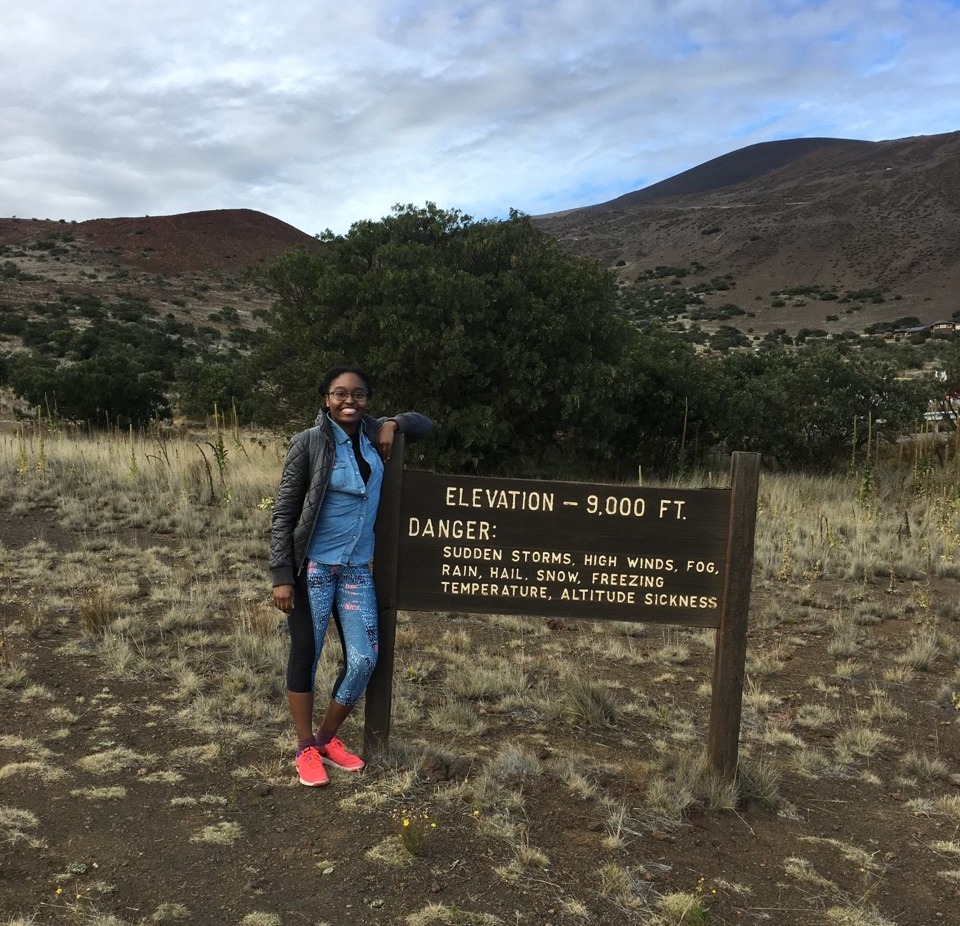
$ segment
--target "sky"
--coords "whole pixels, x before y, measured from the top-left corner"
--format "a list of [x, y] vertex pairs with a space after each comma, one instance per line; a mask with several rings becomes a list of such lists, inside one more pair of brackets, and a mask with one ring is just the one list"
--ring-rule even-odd
[[604, 202], [755, 142], [814, 136], [879, 140], [960, 131], [960, 0], [391, 0], [244, 2], [233, 0], [33, 0], [4, 15], [0, 35], [0, 216], [77, 220], [235, 208], [259, 209], [308, 233], [346, 232], [353, 222], [384, 217], [395, 204], [432, 202], [477, 218], [506, 218], [511, 207], [534, 216]]

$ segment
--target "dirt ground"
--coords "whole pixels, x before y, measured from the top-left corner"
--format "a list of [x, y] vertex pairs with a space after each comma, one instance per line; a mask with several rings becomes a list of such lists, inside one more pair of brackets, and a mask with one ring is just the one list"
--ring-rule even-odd
[[[709, 916], [688, 922], [721, 924], [768, 923], [791, 926], [833, 923], [917, 925], [960, 923], [960, 857], [942, 847], [958, 839], [958, 818], [940, 812], [918, 813], [907, 801], [960, 795], [949, 775], [904, 782], [904, 747], [941, 759], [951, 774], [960, 772], [957, 716], [937, 672], [920, 672], [896, 693], [903, 716], [878, 722], [892, 745], [873, 755], [855, 774], [801, 776], [785, 764], [777, 807], [749, 800], [734, 810], [714, 811], [695, 800], [677, 822], [652, 818], [642, 811], [656, 731], [644, 719], [626, 717], [618, 727], [577, 729], [561, 724], [535, 743], [544, 766], [538, 774], [519, 773], [509, 785], [523, 796], [524, 835], [547, 859], [510, 880], [494, 870], [508, 862], [503, 843], [482, 832], [477, 806], [438, 799], [440, 790], [471, 775], [483, 757], [527, 738], [532, 724], [522, 710], [489, 712], [480, 738], [446, 738], [407, 719], [393, 727], [390, 752], [357, 776], [333, 772], [329, 787], [309, 789], [296, 785], [289, 751], [281, 748], [273, 731], [259, 729], [215, 745], [177, 722], [165, 677], [128, 678], [112, 675], [76, 621], [65, 620], [22, 631], [43, 592], [3, 573], [0, 664], [16, 662], [26, 670], [26, 681], [0, 689], [0, 812], [29, 811], [36, 819], [0, 848], [0, 921], [46, 924], [176, 922], [401, 925], [420, 910], [422, 922], [530, 924], [648, 923], [657, 897], [679, 890], [701, 896]], [[811, 630], [775, 679], [783, 726], [827, 750], [836, 731], [803, 732], [794, 724], [796, 707], [811, 696], [808, 679], [834, 672], [825, 634]], [[699, 652], [647, 694], [652, 702], [699, 704], [705, 729], [707, 700], [695, 692], [710, 677], [710, 654]], [[0, 551], [24, 545], [38, 536], [66, 553], [78, 543], [48, 512], [0, 519]], [[369, 852], [402, 829], [404, 814], [431, 821], [408, 863], [391, 867]], [[494, 632], [481, 616], [407, 615], [436, 635], [454, 623], [485, 646], [503, 646], [503, 630]], [[873, 653], [902, 651], [914, 623], [907, 612], [871, 627]], [[406, 769], [414, 774], [404, 802], [342, 803]], [[552, 771], [551, 758], [581, 757], [594, 794], [580, 797]], [[618, 845], [612, 846], [595, 794], [619, 801], [632, 811]], [[650, 897], [649, 907], [625, 905], [608, 883], [611, 862], [637, 879], [635, 894]], [[37, 739], [48, 751], [40, 765], [62, 771], [63, 777], [11, 766], [31, 760], [17, 743]], [[589, 626], [556, 621], [550, 632], [573, 651], [586, 644]], [[135, 756], [95, 770], [82, 760], [122, 745]], [[867, 700], [873, 671], [846, 682], [841, 700]], [[641, 669], [611, 669], [625, 693], [649, 684]], [[754, 609], [771, 595], [788, 593], [764, 586], [754, 589]], [[425, 705], [443, 696], [439, 681], [426, 681]], [[957, 599], [956, 581], [936, 586], [935, 595]], [[879, 582], [865, 592], [878, 598], [889, 594]], [[353, 721], [346, 738], [356, 744], [361, 726]], [[405, 747], [414, 742], [435, 744], [431, 753]], [[215, 841], [234, 826], [241, 837]], [[240, 768], [260, 770], [258, 775], [233, 775]], [[411, 654], [398, 653], [398, 672]], [[430, 920], [429, 905], [444, 905]]]

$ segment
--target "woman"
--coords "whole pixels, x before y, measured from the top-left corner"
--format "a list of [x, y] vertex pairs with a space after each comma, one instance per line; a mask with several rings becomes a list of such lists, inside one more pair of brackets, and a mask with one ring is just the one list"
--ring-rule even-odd
[[[430, 419], [412, 411], [388, 418], [374, 418], [365, 413], [373, 391], [368, 375], [357, 367], [336, 367], [325, 374], [318, 389], [326, 401], [314, 427], [294, 435], [287, 452], [273, 514], [270, 559], [274, 605], [288, 615], [290, 647], [287, 671], [288, 702], [297, 737], [296, 764], [301, 784], [317, 787], [329, 783], [324, 763], [356, 773], [365, 765], [361, 758], [349, 752], [337, 735], [339, 728], [363, 694], [376, 663], [378, 643], [378, 614], [370, 565], [374, 548], [374, 529], [385, 461], [389, 461], [396, 432], [402, 433], [410, 440], [422, 439], [433, 429]], [[345, 661], [318, 729], [313, 731], [314, 683], [331, 610], [341, 639]]]

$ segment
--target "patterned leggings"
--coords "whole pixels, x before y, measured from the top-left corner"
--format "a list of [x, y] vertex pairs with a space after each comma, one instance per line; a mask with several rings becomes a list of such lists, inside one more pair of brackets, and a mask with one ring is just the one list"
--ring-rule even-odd
[[[308, 677], [295, 686], [287, 684], [291, 690], [312, 691], [331, 612], [335, 604], [334, 617], [344, 653], [344, 664], [334, 685], [332, 699], [343, 705], [354, 706], [363, 695], [376, 664], [378, 649], [378, 623], [377, 606], [372, 575], [368, 566], [331, 566], [307, 560], [307, 588], [312, 624], [312, 636], [302, 640], [301, 651], [307, 646], [313, 650]], [[292, 635], [292, 645], [297, 646], [296, 636]]]

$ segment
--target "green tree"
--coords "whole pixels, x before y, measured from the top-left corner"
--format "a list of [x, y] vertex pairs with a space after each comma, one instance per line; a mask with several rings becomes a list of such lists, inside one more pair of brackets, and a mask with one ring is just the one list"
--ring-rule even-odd
[[621, 478], [635, 478], [637, 465], [651, 466], [660, 471], [681, 470], [711, 448], [718, 440], [716, 429], [718, 392], [714, 385], [719, 369], [718, 362], [698, 352], [683, 334], [671, 332], [656, 324], [642, 328], [625, 353], [618, 379], [620, 386], [617, 407], [619, 419], [615, 431], [610, 435], [611, 465], [619, 465]]
[[169, 407], [165, 397], [163, 380], [156, 371], [144, 370], [123, 354], [80, 361], [59, 367], [48, 357], [20, 352], [8, 358], [8, 377], [14, 390], [32, 404], [52, 408], [63, 418], [94, 423], [145, 424], [154, 419], [169, 417]]
[[239, 420], [247, 424], [251, 419], [249, 406], [255, 388], [246, 359], [236, 354], [227, 354], [213, 359], [191, 358], [181, 362], [177, 367], [176, 386], [178, 394], [177, 405], [180, 412], [194, 418], [202, 418], [211, 414], [215, 406], [221, 411], [237, 408]]
[[937, 365], [942, 370], [941, 393], [952, 395], [960, 395], [960, 341], [953, 340], [941, 345], [938, 351], [939, 357]]
[[710, 349], [725, 353], [733, 349], [741, 348], [749, 346], [750, 342], [749, 338], [741, 332], [736, 327], [727, 325], [721, 325], [710, 338], [709, 343]]
[[596, 448], [616, 423], [622, 357], [637, 333], [618, 307], [614, 278], [596, 262], [572, 257], [522, 215], [513, 211], [507, 221], [481, 221], [431, 205], [398, 207], [384, 220], [356, 223], [345, 236], [324, 235], [321, 253], [294, 252], [264, 269], [258, 279], [276, 298], [255, 360], [263, 373], [259, 418], [298, 424], [311, 419], [319, 400], [314, 388], [323, 369], [340, 362], [363, 364], [376, 378], [375, 408], [413, 408], [434, 416], [441, 427], [425, 451], [439, 466], [483, 472], [540, 472], [554, 453], [578, 456], [587, 467], [596, 459], [580, 452]]
[[754, 450], [774, 458], [780, 465], [791, 468], [826, 468], [850, 459], [852, 448], [864, 444], [869, 432], [893, 438], [911, 429], [925, 411], [932, 386], [928, 380], [901, 380], [897, 366], [888, 361], [855, 354], [846, 355], [834, 346], [815, 346], [793, 351], [777, 347], [755, 353], [731, 354], [724, 360], [719, 427], [730, 449]]

